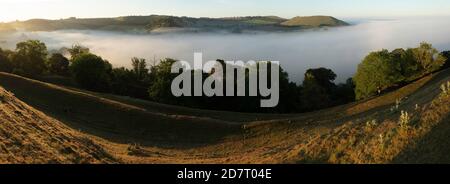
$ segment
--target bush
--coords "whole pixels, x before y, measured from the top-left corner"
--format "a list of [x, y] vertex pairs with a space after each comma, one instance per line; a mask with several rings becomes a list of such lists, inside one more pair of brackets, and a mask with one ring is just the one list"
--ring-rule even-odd
[[411, 118], [408, 112], [406, 111], [401, 111], [401, 115], [399, 120], [399, 124], [400, 126], [403, 130], [407, 130], [411, 125]]
[[112, 68], [111, 64], [100, 57], [93, 54], [88, 53], [84, 53], [74, 58], [70, 67], [70, 70], [76, 82], [82, 87], [89, 90], [105, 92], [105, 91], [109, 91], [110, 87], [110, 75]]

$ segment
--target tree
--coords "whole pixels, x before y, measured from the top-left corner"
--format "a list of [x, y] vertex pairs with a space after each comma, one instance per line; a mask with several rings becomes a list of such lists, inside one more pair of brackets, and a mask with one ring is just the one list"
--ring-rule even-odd
[[74, 58], [70, 66], [70, 70], [76, 82], [82, 87], [89, 90], [100, 91], [104, 92], [109, 90], [110, 86], [110, 75], [112, 68], [111, 64], [107, 61], [103, 60], [102, 58], [93, 54], [87, 53], [83, 53]]
[[390, 53], [392, 58], [393, 62], [395, 62], [397, 66], [400, 66], [399, 71], [403, 77], [406, 81], [411, 81], [416, 79], [421, 76], [423, 71], [422, 70], [421, 66], [416, 60], [414, 57], [414, 49], [408, 48], [410, 49], [405, 50], [401, 48], [400, 49], [396, 49], [394, 50]]
[[111, 73], [111, 89], [113, 93], [121, 95], [129, 96], [137, 98], [148, 99], [148, 92], [149, 84], [143, 81], [137, 79], [135, 74], [134, 72], [123, 67], [119, 68], [114, 68]]
[[442, 68], [444, 69], [449, 68], [450, 68], [450, 51], [445, 51], [441, 53], [442, 56], [446, 58], [445, 64], [444, 64]]
[[401, 74], [401, 67], [400, 62], [394, 62], [388, 50], [381, 50], [383, 51], [373, 52], [366, 56], [362, 63], [358, 67], [357, 71], [353, 79], [356, 86], [355, 91], [356, 96], [357, 100], [366, 98], [377, 93], [378, 90], [383, 90], [387, 88], [391, 87], [398, 82], [403, 81], [404, 78]]
[[160, 63], [159, 64], [151, 68], [151, 78], [154, 79], [149, 89], [149, 97], [153, 100], [166, 103], [170, 103], [172, 104], [176, 103], [176, 97], [173, 96], [171, 92], [171, 86], [172, 80], [178, 75], [176, 74], [172, 74], [171, 71], [172, 64], [173, 64], [178, 61], [173, 59], [167, 58], [163, 60], [162, 59]]
[[147, 74], [148, 74], [149, 70], [147, 68], [147, 64], [145, 59], [141, 58], [134, 57], [133, 59], [132, 57], [132, 70], [135, 74], [138, 80], [140, 80], [144, 79]]
[[13, 69], [13, 65], [10, 59], [9, 60], [9, 55], [10, 53], [6, 51], [3, 51], [0, 47], [0, 71], [3, 72], [12, 72]]
[[305, 78], [303, 84], [302, 96], [302, 100], [304, 104], [304, 110], [315, 110], [323, 108], [329, 107], [333, 104], [332, 101], [332, 94], [333, 90], [336, 86], [333, 81], [335, 80], [337, 76], [332, 70], [324, 68], [319, 68], [315, 69], [309, 69], [305, 74]]
[[63, 75], [67, 75], [69, 72], [69, 60], [61, 54], [59, 53], [54, 53], [56, 54], [52, 54], [47, 63], [47, 67], [50, 73], [52, 74]]
[[47, 50], [46, 45], [38, 40], [29, 40], [27, 41], [18, 43], [16, 47], [16, 51], [13, 57], [13, 63], [15, 66], [16, 71], [20, 70], [23, 75], [35, 76], [40, 75], [45, 71], [46, 66], [45, 64], [48, 53]]
[[414, 58], [420, 65], [423, 69], [424, 70], [423, 74], [428, 74], [434, 72], [438, 70], [445, 64], [446, 58], [442, 55], [441, 55], [437, 49], [433, 48], [431, 44], [424, 42], [423, 41], [418, 48], [413, 49], [413, 54]]
[[77, 44], [75, 44], [70, 48], [66, 50], [70, 53], [71, 57], [71, 60], [73, 60], [78, 56], [83, 54], [90, 53], [90, 49], [81, 45]]
[[334, 89], [333, 98], [335, 103], [334, 105], [346, 104], [355, 100], [355, 93], [354, 88], [355, 90], [355, 85], [352, 78], [348, 78], [345, 83], [342, 83], [337, 85], [335, 91]]

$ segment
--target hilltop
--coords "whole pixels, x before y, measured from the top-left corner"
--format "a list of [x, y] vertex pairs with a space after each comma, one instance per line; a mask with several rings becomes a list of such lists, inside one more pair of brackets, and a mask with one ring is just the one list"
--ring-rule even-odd
[[33, 31], [50, 31], [71, 29], [121, 31], [141, 33], [171, 31], [199, 32], [208, 31], [225, 31], [237, 33], [245, 31], [291, 31], [312, 28], [344, 26], [348, 24], [333, 17], [327, 16], [296, 17], [291, 20], [274, 16], [233, 17], [221, 18], [202, 18], [182, 17], [158, 15], [151, 15], [149, 16], [128, 16], [112, 18], [87, 18], [81, 19], [72, 17], [72, 18], [56, 20], [36, 19], [0, 24], [0, 31], [10, 31], [15, 29]]
[[344, 26], [349, 25], [349, 24], [341, 20], [328, 16], [312, 16], [308, 17], [295, 17], [291, 19], [281, 23], [281, 25], [286, 26], [295, 26], [314, 27], [329, 26], [333, 27], [334, 26]]
[[[22, 158], [30, 152], [40, 153], [33, 162], [44, 163], [49, 161], [44, 158], [60, 158], [59, 162], [79, 162], [62, 151], [65, 145], [77, 145], [71, 147], [77, 153], [84, 153], [87, 162], [163, 163], [449, 163], [450, 133], [450, 99], [449, 90], [450, 72], [446, 70], [423, 78], [395, 91], [373, 98], [345, 105], [310, 113], [269, 115], [200, 110], [166, 105], [129, 98], [85, 91], [41, 82], [10, 74], [0, 73], [0, 85], [16, 95], [2, 91], [2, 122], [0, 138], [3, 162], [14, 163], [27, 162], [13, 157]], [[31, 147], [26, 140], [35, 140]], [[50, 142], [51, 138], [62, 141]], [[22, 100], [33, 107], [29, 106], [18, 100]], [[19, 110], [18, 115], [11, 115]], [[9, 137], [20, 137], [13, 140]]]

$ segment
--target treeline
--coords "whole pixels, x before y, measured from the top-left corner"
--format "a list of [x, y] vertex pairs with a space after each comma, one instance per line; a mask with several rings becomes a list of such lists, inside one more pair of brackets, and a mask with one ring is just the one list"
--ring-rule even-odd
[[356, 85], [355, 91], [357, 100], [367, 98], [383, 91], [405, 85], [424, 76], [445, 68], [449, 68], [449, 51], [447, 51], [440, 53], [437, 49], [433, 48], [431, 44], [427, 43], [421, 43], [419, 47], [404, 49], [402, 48], [396, 49], [390, 52], [384, 49], [380, 51], [369, 53], [358, 67], [357, 72], [354, 77], [355, 87]]
[[[115, 68], [106, 60], [90, 52], [88, 48], [76, 44], [70, 48], [62, 48], [59, 53], [49, 54], [44, 43], [37, 40], [30, 40], [25, 42], [18, 43], [14, 51], [0, 49], [0, 71], [7, 72], [38, 79], [44, 76], [60, 76], [75, 81], [78, 87], [88, 90], [138, 98], [169, 104], [206, 109], [246, 112], [289, 113], [307, 112], [352, 102], [356, 99], [363, 99], [371, 96], [393, 87], [410, 82], [449, 65], [448, 58], [449, 52], [440, 53], [429, 44], [423, 43], [420, 47], [408, 49], [397, 49], [391, 52], [386, 50], [370, 53], [359, 66], [355, 76], [340, 84], [334, 82], [337, 76], [332, 70], [325, 68], [310, 69], [305, 74], [303, 83], [299, 85], [290, 81], [287, 73], [278, 65], [270, 67], [280, 67], [280, 98], [279, 105], [274, 108], [260, 108], [261, 96], [253, 97], [188, 97], [184, 96], [178, 97], [173, 96], [171, 90], [171, 83], [178, 74], [171, 73], [171, 67], [177, 60], [168, 58], [162, 60], [158, 63], [150, 66], [146, 60], [141, 58], [131, 58], [131, 69], [123, 68]], [[201, 71], [203, 75], [203, 81], [212, 74]], [[223, 64], [222, 60], [217, 60]]]

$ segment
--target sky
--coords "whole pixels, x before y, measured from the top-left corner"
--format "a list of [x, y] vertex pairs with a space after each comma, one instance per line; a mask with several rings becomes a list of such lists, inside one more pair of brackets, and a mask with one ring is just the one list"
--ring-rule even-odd
[[125, 0], [17, 0], [0, 0], [0, 21], [5, 22], [9, 21], [24, 20], [34, 18], [57, 19], [71, 17], [85, 18], [92, 17], [112, 17], [132, 15], [146, 15], [155, 14], [196, 17], [220, 17], [241, 16], [274, 15], [289, 18], [296, 16], [319, 15], [331, 15], [339, 18], [378, 17], [388, 18], [393, 17], [416, 16], [446, 16], [450, 15], [450, 0]]

